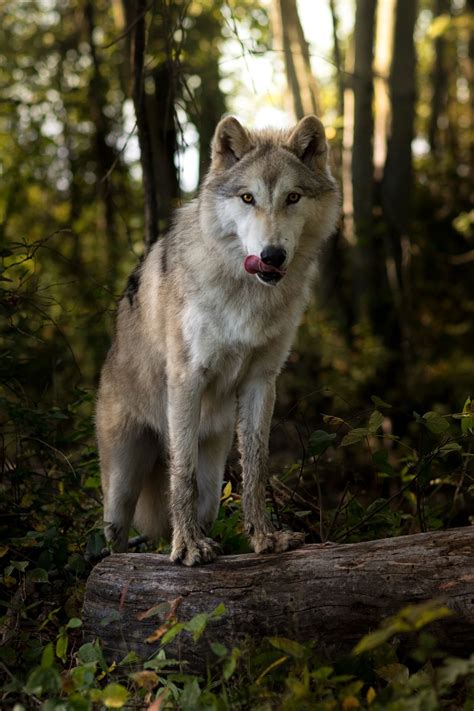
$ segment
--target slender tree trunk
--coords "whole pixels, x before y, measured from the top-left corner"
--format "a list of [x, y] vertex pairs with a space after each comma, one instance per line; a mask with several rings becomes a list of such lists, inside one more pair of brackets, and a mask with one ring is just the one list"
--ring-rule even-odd
[[330, 9], [332, 21], [333, 37], [333, 53], [338, 85], [338, 101], [337, 105], [339, 118], [343, 119], [344, 113], [344, 95], [345, 85], [343, 67], [344, 61], [338, 35], [339, 20], [336, 8], [336, 4], [335, 0], [329, 0]]
[[176, 166], [174, 160], [177, 148], [177, 139], [175, 117], [176, 66], [172, 59], [168, 59], [153, 71], [154, 95], [147, 97], [148, 105], [148, 113], [152, 130], [152, 136], [154, 167], [159, 198], [158, 203], [158, 215], [160, 227], [164, 232], [168, 229], [174, 201], [179, 197], [180, 192]]
[[417, 11], [417, 3], [413, 0], [397, 0], [393, 56], [389, 80], [391, 107], [391, 128], [387, 152], [383, 183], [383, 199], [385, 212], [390, 224], [399, 235], [407, 233], [411, 211], [410, 207], [412, 186], [412, 152], [411, 147], [414, 131], [414, 118], [416, 91], [415, 80], [415, 69], [416, 59], [413, 33]]
[[[432, 85], [433, 89], [428, 136], [431, 150], [433, 153], [437, 153], [439, 146], [439, 120], [445, 108], [447, 87], [447, 75], [445, 63], [445, 53], [446, 45], [444, 37], [440, 34], [435, 40], [435, 58], [432, 76]], [[449, 12], [450, 4], [450, 0], [436, 0], [435, 17]]]
[[382, 204], [389, 231], [389, 252], [387, 256], [389, 263], [389, 279], [398, 313], [398, 317], [402, 339], [402, 345], [407, 346], [408, 332], [409, 295], [408, 276], [410, 248], [408, 235], [411, 215], [412, 171], [412, 151], [411, 147], [414, 131], [414, 118], [416, 91], [415, 80], [415, 68], [416, 60], [414, 40], [414, 30], [417, 12], [417, 3], [413, 0], [397, 0], [393, 49], [393, 53], [389, 81], [391, 108], [391, 127], [382, 186]]
[[344, 61], [338, 35], [339, 21], [335, 0], [329, 0], [330, 11], [332, 20], [333, 40], [333, 54], [337, 80], [337, 113], [336, 134], [337, 140], [335, 144], [336, 151], [332, 151], [337, 168], [338, 177], [342, 177], [343, 145], [344, 98], [345, 86], [344, 71], [343, 67]]
[[274, 0], [273, 22], [275, 39], [278, 45], [278, 49], [283, 48], [287, 80], [292, 99], [295, 116], [299, 119], [308, 114], [318, 114], [318, 94], [316, 82], [312, 73], [309, 49], [298, 14], [296, 0]]
[[138, 0], [134, 3], [129, 0], [123, 0], [124, 12], [132, 40], [130, 49], [131, 55], [132, 95], [136, 117], [144, 195], [145, 235], [145, 246], [147, 251], [158, 238], [158, 199], [157, 182], [150, 125], [147, 107], [147, 98], [145, 90], [145, 72], [146, 16], [147, 4], [146, 0]]
[[[132, 77], [132, 94], [135, 110], [142, 168], [145, 208], [145, 242], [148, 250], [160, 233], [168, 230], [173, 204], [179, 196], [179, 184], [175, 158], [177, 147], [177, 135], [175, 110], [178, 64], [173, 45], [174, 25], [174, 6], [157, 0], [148, 36], [146, 37], [147, 0], [121, 0], [127, 27], [131, 29], [126, 33], [127, 49], [127, 60], [124, 64], [124, 78]], [[147, 40], [150, 45], [149, 53], [160, 58], [158, 65], [147, 71], [145, 64], [145, 53]]]
[[[471, 30], [468, 45], [467, 72], [466, 72], [469, 85], [470, 99], [470, 137], [471, 135], [469, 159], [470, 168], [470, 186], [474, 185], [474, 34]], [[474, 0], [466, 0], [466, 9], [470, 16], [474, 17]]]
[[393, 43], [395, 8], [395, 0], [386, 0], [380, 6], [377, 15], [374, 65], [375, 69], [374, 88], [374, 109], [375, 113], [374, 126], [374, 174], [376, 183], [381, 182], [386, 158], [387, 140], [390, 116], [390, 106], [388, 86], [388, 79], [393, 50]]
[[219, 86], [220, 79], [219, 64], [219, 54], [217, 53], [209, 57], [206, 69], [206, 84], [205, 91], [201, 88], [201, 96], [199, 104], [199, 114], [196, 119], [199, 136], [199, 166], [200, 178], [202, 178], [207, 170], [209, 165], [211, 152], [211, 144], [215, 127], [226, 110], [225, 98]]
[[103, 223], [106, 240], [107, 256], [107, 278], [110, 288], [114, 290], [117, 279], [117, 271], [119, 248], [114, 206], [113, 185], [110, 172], [116, 160], [117, 156], [114, 150], [107, 142], [108, 127], [105, 112], [104, 81], [102, 77], [101, 68], [94, 40], [95, 21], [93, 4], [91, 0], [86, 0], [84, 7], [84, 25], [91, 51], [93, 69], [89, 86], [88, 96], [91, 115], [95, 128], [95, 149], [97, 177], [97, 189], [103, 205]]
[[373, 68], [375, 20], [377, 0], [357, 0], [355, 26], [355, 53], [353, 82], [354, 96], [354, 125], [352, 159], [352, 178], [354, 225], [356, 236], [356, 256], [355, 271], [357, 311], [360, 319], [368, 318], [371, 305], [374, 279], [376, 275], [373, 248], [373, 189], [374, 177], [373, 154]]

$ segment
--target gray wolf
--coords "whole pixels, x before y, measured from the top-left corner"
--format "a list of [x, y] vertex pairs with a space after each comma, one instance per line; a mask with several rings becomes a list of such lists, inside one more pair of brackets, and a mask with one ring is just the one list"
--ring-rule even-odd
[[217, 515], [226, 460], [236, 431], [242, 466], [242, 502], [246, 531], [255, 552], [280, 552], [303, 544], [303, 534], [275, 530], [266, 512], [265, 501], [269, 433], [275, 398], [275, 381], [285, 361], [316, 277], [319, 245], [333, 232], [339, 213], [338, 191], [328, 166], [328, 149], [322, 123], [314, 116], [305, 117], [290, 131], [249, 131], [230, 115], [217, 124], [212, 146], [211, 166], [196, 199], [178, 211], [171, 232], [154, 245], [132, 276], [119, 305], [115, 338], [101, 373], [96, 418], [104, 503], [105, 535], [114, 551], [125, 551], [132, 522], [141, 533], [153, 537], [171, 537], [171, 559], [190, 566], [215, 560], [219, 547], [207, 534]]

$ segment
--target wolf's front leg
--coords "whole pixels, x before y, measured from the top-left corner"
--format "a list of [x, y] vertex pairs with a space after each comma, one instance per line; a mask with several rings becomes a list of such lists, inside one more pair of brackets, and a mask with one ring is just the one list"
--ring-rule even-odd
[[188, 566], [210, 562], [216, 558], [219, 550], [218, 544], [205, 536], [198, 523], [198, 484], [197, 479], [199, 427], [202, 391], [202, 386], [195, 382], [181, 382], [170, 383], [168, 417], [170, 449], [170, 510], [173, 530], [172, 538], [171, 561], [179, 561]]
[[270, 428], [275, 400], [275, 381], [268, 382], [259, 379], [249, 381], [244, 384], [239, 394], [238, 440], [241, 457], [243, 482], [243, 494], [242, 501], [247, 534], [256, 553], [279, 552], [300, 546], [304, 543], [304, 534], [275, 530], [266, 512], [265, 497], [268, 468], [268, 451]]

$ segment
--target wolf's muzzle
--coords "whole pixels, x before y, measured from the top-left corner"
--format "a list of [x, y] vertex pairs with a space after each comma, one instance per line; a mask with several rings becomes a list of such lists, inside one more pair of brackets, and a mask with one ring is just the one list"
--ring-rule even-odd
[[282, 247], [270, 246], [266, 246], [262, 251], [260, 255], [261, 260], [267, 265], [279, 268], [282, 266], [286, 259], [287, 255], [286, 251]]
[[286, 270], [276, 266], [266, 263], [260, 258], [255, 255], [248, 255], [244, 261], [244, 269], [250, 274], [254, 274], [262, 281], [268, 284], [276, 284], [286, 274]]

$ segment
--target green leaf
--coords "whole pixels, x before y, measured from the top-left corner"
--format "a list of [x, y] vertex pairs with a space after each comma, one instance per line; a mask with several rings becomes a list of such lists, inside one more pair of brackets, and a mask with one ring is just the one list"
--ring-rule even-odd
[[329, 433], [323, 430], [318, 430], [313, 432], [309, 440], [309, 454], [313, 456], [319, 456], [323, 454], [332, 444], [336, 437], [336, 433]]
[[83, 664], [72, 669], [70, 673], [72, 679], [75, 687], [78, 688], [90, 687], [94, 685], [97, 664], [94, 662], [86, 664]]
[[352, 654], [358, 655], [364, 652], [373, 650], [385, 643], [395, 633], [389, 627], [384, 629], [378, 629], [363, 636], [354, 649]]
[[210, 614], [210, 618], [213, 619], [218, 619], [227, 614], [228, 612], [223, 601], [216, 606], [216, 607]]
[[121, 619], [121, 615], [119, 611], [117, 610], [113, 610], [107, 615], [101, 619], [100, 624], [103, 627], [109, 626], [108, 625], [113, 622], [116, 622]]
[[171, 627], [163, 636], [160, 641], [161, 641], [161, 645], [165, 645], [172, 641], [185, 627], [185, 623], [177, 623]]
[[189, 681], [186, 682], [182, 693], [179, 700], [179, 707], [183, 709], [195, 709], [199, 707], [199, 698], [201, 695], [201, 691], [198, 680], [194, 677], [190, 677]]
[[47, 583], [49, 580], [47, 571], [42, 568], [35, 568], [28, 573], [28, 578], [34, 582], [43, 583]]
[[474, 674], [474, 653], [468, 659], [461, 659], [453, 657], [449, 657], [443, 661], [443, 666], [438, 671], [437, 676], [439, 680], [440, 686], [443, 691], [447, 690], [461, 678], [469, 675]]
[[192, 619], [185, 623], [185, 629], [193, 634], [193, 640], [196, 641], [201, 637], [209, 621], [209, 615], [205, 613], [200, 613], [195, 615]]
[[236, 648], [233, 648], [230, 656], [225, 662], [223, 668], [223, 676], [226, 681], [230, 678], [236, 669], [237, 661], [240, 655], [240, 650]]
[[430, 600], [414, 605], [410, 605], [405, 607], [395, 615], [386, 619], [382, 624], [380, 628], [369, 633], [360, 640], [353, 650], [353, 654], [357, 655], [367, 651], [371, 651], [390, 639], [394, 635], [402, 633], [418, 631], [426, 625], [432, 622], [452, 615], [453, 613], [446, 605], [442, 604], [435, 600]]
[[376, 433], [379, 428], [382, 424], [384, 420], [384, 416], [379, 410], [374, 410], [371, 415], [369, 419], [368, 427], [369, 433], [373, 434]]
[[72, 617], [68, 622], [66, 626], [67, 628], [72, 629], [78, 628], [82, 626], [82, 621], [78, 618]]
[[56, 644], [56, 655], [61, 661], [65, 662], [67, 653], [68, 645], [68, 638], [67, 634], [63, 631], [58, 638]]
[[59, 691], [61, 685], [60, 676], [56, 668], [53, 667], [45, 668], [41, 666], [34, 669], [29, 676], [25, 688], [25, 693], [40, 696], [47, 691], [55, 693]]
[[118, 662], [118, 666], [122, 666], [132, 664], [139, 663], [141, 660], [140, 656], [134, 651], [133, 650], [129, 652]]
[[82, 645], [77, 652], [77, 656], [80, 662], [84, 663], [88, 663], [97, 662], [104, 671], [108, 669], [104, 657], [98, 641], [96, 641], [92, 643], [89, 642]]
[[[311, 673], [311, 677], [318, 681], [326, 681], [333, 674], [334, 670], [333, 666], [322, 666], [317, 668], [314, 672]], [[349, 679], [353, 677], [348, 677]]]
[[367, 428], [355, 428], [346, 434], [341, 442], [341, 446], [348, 446], [359, 442], [365, 438], [369, 433]]
[[394, 662], [375, 669], [376, 673], [384, 680], [391, 684], [400, 684], [406, 682], [409, 677], [409, 669], [404, 665], [397, 662]]
[[26, 569], [29, 564], [29, 561], [13, 561], [12, 559], [11, 563], [14, 569], [15, 569], [21, 572], [25, 572]]
[[460, 444], [456, 442], [448, 442], [439, 449], [439, 452], [444, 456], [450, 453], [455, 452], [462, 452], [462, 448]]
[[305, 651], [304, 646], [297, 642], [283, 637], [271, 637], [267, 639], [271, 645], [288, 655], [299, 658], [305, 655]]
[[461, 423], [461, 431], [463, 435], [474, 434], [474, 404], [469, 396], [465, 402], [463, 408]]
[[392, 406], [377, 396], [373, 395], [372, 394], [371, 399], [374, 405], [377, 407], [392, 408]]
[[331, 415], [326, 415], [323, 415], [323, 419], [324, 423], [334, 427], [337, 427], [341, 425], [345, 424], [345, 421], [341, 418]]
[[41, 668], [46, 669], [52, 667], [54, 663], [54, 654], [53, 643], [51, 642], [46, 645], [43, 651], [42, 655], [41, 664]]
[[211, 642], [210, 646], [213, 652], [216, 656], [221, 657], [225, 656], [227, 653], [227, 648], [222, 644], [218, 642]]
[[445, 432], [449, 429], [449, 424], [445, 417], [442, 416], [438, 413], [431, 411], [429, 411], [422, 416], [422, 420], [428, 429], [430, 431], [435, 434], [441, 434]]
[[102, 692], [102, 700], [106, 707], [111, 708], [122, 708], [127, 700], [129, 695], [127, 689], [119, 683], [109, 683]]

